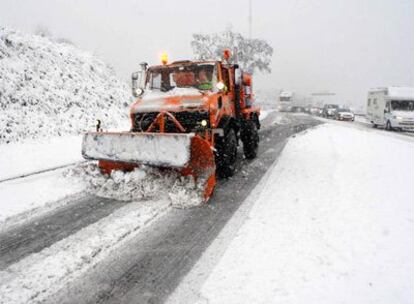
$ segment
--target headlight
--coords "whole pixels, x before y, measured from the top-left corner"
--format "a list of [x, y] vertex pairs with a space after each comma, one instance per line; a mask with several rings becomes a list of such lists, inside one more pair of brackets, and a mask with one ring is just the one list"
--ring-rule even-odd
[[403, 120], [403, 117], [398, 116], [394, 117], [398, 120], [401, 120], [399, 121]]
[[143, 89], [139, 88], [138, 88], [134, 90], [134, 96], [137, 97], [141, 96], [143, 93]]
[[225, 89], [225, 86], [223, 82], [219, 82], [216, 84], [216, 88], [221, 91]]
[[201, 126], [204, 127], [208, 126], [207, 125], [207, 120], [202, 120], [201, 122]]

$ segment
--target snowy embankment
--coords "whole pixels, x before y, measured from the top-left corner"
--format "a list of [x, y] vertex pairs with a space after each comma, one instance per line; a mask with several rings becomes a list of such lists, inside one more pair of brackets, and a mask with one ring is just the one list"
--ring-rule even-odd
[[91, 54], [66, 43], [58, 43], [47, 38], [34, 35], [30, 35], [0, 27], [0, 79], [2, 84], [0, 88], [0, 103], [1, 107], [0, 126], [0, 146], [12, 142], [23, 141], [29, 138], [46, 138], [64, 136], [70, 134], [77, 135], [94, 127], [96, 119], [102, 119], [104, 129], [121, 127], [129, 123], [127, 115], [127, 107], [130, 101], [130, 96], [128, 86], [119, 80], [112, 69], [102, 61]]
[[0, 154], [0, 180], [60, 166], [81, 160], [80, 151], [80, 138], [75, 139], [84, 131], [93, 129], [97, 119], [102, 119], [104, 129], [128, 129], [129, 120], [127, 115], [130, 96], [128, 86], [118, 79], [112, 69], [98, 58], [69, 44], [56, 42], [48, 38], [27, 34], [0, 27], [0, 79], [2, 84], [0, 88]]
[[[0, 156], [0, 181], [62, 166], [81, 161], [81, 132], [94, 128], [96, 119], [102, 119], [104, 129], [118, 129], [127, 130], [129, 126], [128, 105], [130, 98], [128, 86], [117, 78], [112, 68], [96, 57], [69, 44], [56, 42], [49, 38], [26, 34], [0, 26]], [[40, 207], [80, 190], [79, 186], [73, 184], [62, 177], [61, 172], [50, 172], [45, 174], [0, 184], [0, 222], [9, 217], [28, 210]]]
[[[374, 303], [411, 303], [414, 298], [414, 197], [412, 186], [414, 140], [394, 138], [378, 133], [332, 124], [326, 124], [289, 141], [279, 160], [259, 186], [259, 192], [249, 213], [237, 213], [229, 224], [242, 217], [244, 222], [231, 242], [224, 245], [218, 243], [225, 238], [226, 228], [210, 247], [170, 299], [170, 303]], [[218, 258], [213, 251], [223, 251], [222, 246], [228, 246]]]

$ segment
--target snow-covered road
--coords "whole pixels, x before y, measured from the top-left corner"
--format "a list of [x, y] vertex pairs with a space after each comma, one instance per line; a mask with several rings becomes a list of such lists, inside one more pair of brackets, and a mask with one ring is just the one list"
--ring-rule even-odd
[[[409, 138], [392, 137], [387, 133], [374, 132], [353, 127], [349, 125], [328, 123], [290, 140], [278, 161], [254, 193], [251, 212], [241, 209], [209, 248], [170, 298], [168, 303], [365, 303], [412, 303], [414, 298], [414, 193], [412, 189], [414, 142]], [[229, 234], [235, 236], [231, 242], [222, 244]], [[235, 233], [231, 225], [240, 226], [240, 221], [245, 221]]]
[[[331, 121], [314, 129], [306, 129], [318, 123], [307, 115], [285, 114], [269, 112], [262, 122], [260, 156], [252, 162], [239, 158], [238, 173], [232, 179], [219, 181], [215, 194], [207, 206], [183, 210], [172, 209], [170, 202], [164, 198], [142, 197], [134, 202], [124, 202], [82, 194], [71, 200], [64, 199], [44, 206], [34, 204], [41, 212], [30, 212], [19, 217], [19, 208], [24, 211], [24, 196], [30, 197], [30, 187], [35, 189], [36, 182], [46, 182], [48, 178], [33, 177], [2, 184], [17, 189], [27, 189], [27, 193], [16, 195], [22, 198], [22, 205], [13, 211], [18, 216], [13, 216], [0, 231], [0, 303], [132, 303], [162, 303], [168, 299], [168, 303], [274, 303], [336, 303], [409, 303], [413, 299], [414, 263], [411, 258], [414, 254], [413, 238], [414, 232], [413, 194], [410, 190], [410, 173], [414, 172], [411, 159], [414, 154], [414, 139], [403, 135], [367, 128], [361, 125]], [[55, 172], [49, 176], [49, 187], [61, 194], [64, 189], [64, 176]], [[53, 179], [59, 175], [63, 180]]]
[[263, 128], [260, 133], [262, 142], [259, 158], [252, 162], [239, 159], [237, 176], [229, 180], [221, 180], [212, 199], [206, 207], [183, 210], [173, 209], [168, 201], [158, 199], [154, 200], [145, 197], [135, 202], [122, 202], [101, 199], [91, 196], [82, 196], [73, 201], [58, 202], [56, 210], [52, 205], [45, 212], [24, 218], [13, 226], [5, 225], [0, 234], [1, 249], [0, 253], [0, 302], [11, 303], [35, 303], [41, 301], [65, 303], [101, 302], [107, 303], [156, 301], [161, 303], [173, 290], [243, 202], [283, 148], [287, 137], [317, 123], [313, 120], [305, 117], [280, 119], [275, 113], [270, 113], [263, 123]]

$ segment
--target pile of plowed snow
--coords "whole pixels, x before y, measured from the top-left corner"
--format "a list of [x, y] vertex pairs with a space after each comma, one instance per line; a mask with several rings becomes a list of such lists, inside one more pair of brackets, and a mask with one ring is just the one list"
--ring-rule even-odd
[[102, 119], [104, 129], [118, 128], [123, 129], [128, 125], [127, 108], [130, 101], [129, 87], [117, 78], [112, 68], [96, 57], [69, 44], [55, 42], [48, 38], [39, 36], [26, 34], [6, 28], [0, 26], [0, 144], [19, 141], [29, 138], [56, 136], [67, 134], [78, 134], [82, 131], [92, 129], [97, 118]]
[[64, 176], [75, 179], [77, 183], [82, 182], [85, 186], [87, 192], [102, 197], [125, 201], [140, 201], [165, 197], [169, 198], [173, 207], [180, 208], [187, 208], [200, 205], [203, 201], [203, 189], [202, 182], [196, 184], [191, 176], [187, 177], [182, 176], [177, 172], [173, 170], [165, 170], [144, 166], [137, 168], [132, 172], [112, 171], [111, 175], [103, 175], [95, 162], [86, 162], [78, 165], [64, 172]]

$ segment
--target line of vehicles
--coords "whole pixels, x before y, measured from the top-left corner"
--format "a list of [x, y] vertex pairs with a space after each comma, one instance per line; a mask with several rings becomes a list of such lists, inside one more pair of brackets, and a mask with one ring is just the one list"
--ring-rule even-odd
[[[397, 87], [389, 87], [370, 89], [368, 93], [366, 119], [375, 128], [380, 127], [387, 130], [402, 131], [414, 131], [414, 87]], [[316, 106], [312, 105], [304, 106], [304, 101], [296, 98], [294, 92], [282, 91], [279, 96], [278, 109], [281, 112], [302, 112], [327, 118], [346, 121], [355, 121], [355, 115], [352, 110], [345, 106], [341, 106], [330, 101], [321, 106]], [[328, 94], [333, 96], [335, 94]]]
[[302, 99], [297, 98], [293, 92], [287, 91], [282, 91], [279, 95], [278, 110], [281, 112], [298, 112], [307, 113], [312, 115], [319, 116], [326, 118], [341, 120], [346, 121], [355, 121], [355, 115], [352, 110], [348, 107], [344, 106], [340, 106], [336, 104], [330, 103], [325, 104], [322, 106], [309, 105], [305, 105], [307, 101]]

